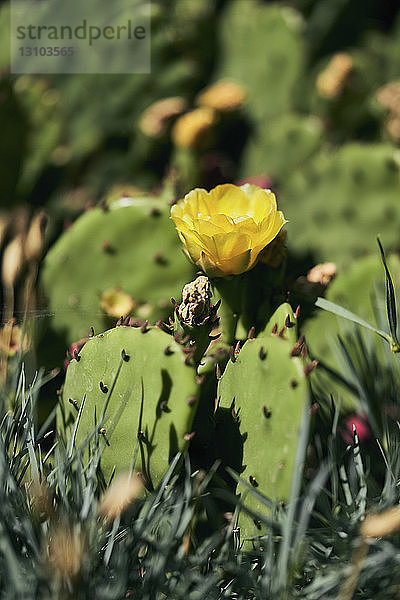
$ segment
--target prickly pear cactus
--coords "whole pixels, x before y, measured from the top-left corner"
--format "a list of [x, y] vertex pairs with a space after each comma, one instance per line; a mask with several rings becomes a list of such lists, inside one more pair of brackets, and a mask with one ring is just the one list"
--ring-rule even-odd
[[[291, 174], [294, 170], [303, 166], [313, 154], [320, 150], [323, 134], [323, 130], [321, 122], [317, 117], [297, 115], [293, 113], [287, 113], [271, 121], [261, 121], [256, 133], [251, 138], [244, 151], [240, 169], [241, 175], [246, 176], [262, 173], [267, 169], [268, 175], [279, 182]], [[281, 160], [283, 155], [286, 160]]]
[[150, 489], [157, 485], [167, 469], [170, 459], [185, 448], [192, 436], [192, 423], [196, 410], [198, 391], [194, 369], [185, 363], [185, 356], [180, 345], [174, 341], [173, 337], [155, 327], [143, 326], [139, 328], [120, 326], [90, 339], [70, 363], [67, 372], [63, 395], [64, 417], [59, 413], [59, 428], [71, 426], [77, 418], [77, 410], [83, 406], [77, 431], [76, 444], [82, 443], [93, 431], [96, 425], [104, 440], [104, 449], [101, 460], [102, 469], [106, 476], [110, 476], [114, 465], [118, 470], [129, 469], [136, 451], [135, 468], [143, 473], [146, 485]]
[[296, 97], [295, 89], [303, 75], [305, 60], [305, 45], [301, 33], [302, 17], [296, 10], [274, 4], [267, 5], [251, 0], [237, 0], [227, 4], [221, 18], [220, 39], [221, 53], [217, 73], [218, 79], [231, 78], [244, 86], [248, 93], [248, 109], [253, 119], [258, 122], [275, 117], [290, 110]]
[[[303, 361], [304, 347], [301, 341], [293, 343], [295, 327], [295, 318], [288, 304], [281, 306], [271, 319], [264, 333], [255, 339], [249, 339], [228, 364], [218, 386], [219, 408], [216, 415], [217, 423], [225, 421], [228, 408], [239, 426], [243, 447], [237, 449], [237, 453], [243, 452], [243, 464], [241, 477], [272, 499], [282, 501], [288, 500], [295, 462], [300, 423], [307, 403], [308, 389]], [[264, 505], [248, 492], [245, 498], [245, 504], [256, 513], [266, 514]], [[254, 533], [254, 526], [243, 513], [241, 520], [241, 527], [245, 537]], [[283, 314], [286, 326], [281, 327]], [[224, 411], [220, 419], [218, 411]]]
[[[110, 204], [106, 209], [94, 208], [82, 215], [59, 239], [47, 254], [42, 274], [42, 283], [48, 300], [49, 310], [53, 313], [52, 328], [60, 335], [65, 336], [65, 347], [87, 335], [89, 326], [93, 326], [96, 331], [102, 331], [111, 325], [102, 301], [105, 292], [116, 290], [131, 296], [131, 314], [143, 320], [148, 318], [154, 321], [166, 315], [170, 307], [169, 298], [191, 278], [193, 268], [179, 250], [179, 241], [173, 224], [169, 218], [169, 206], [166, 200], [139, 197], [141, 198], [123, 198]], [[113, 315], [113, 323], [120, 316], [126, 316], [121, 311], [121, 315]]]
[[400, 224], [399, 196], [400, 192], [400, 164], [396, 149], [386, 144], [363, 145], [354, 143], [345, 145], [334, 154], [321, 153], [308, 165], [307, 170], [297, 171], [285, 185], [281, 195], [281, 204], [290, 223], [290, 233], [291, 247], [300, 252], [307, 248], [313, 251], [317, 261], [335, 261], [339, 267], [349, 264], [350, 257], [359, 257], [374, 250], [377, 232], [381, 234], [387, 249], [395, 248], [398, 243], [397, 231]]

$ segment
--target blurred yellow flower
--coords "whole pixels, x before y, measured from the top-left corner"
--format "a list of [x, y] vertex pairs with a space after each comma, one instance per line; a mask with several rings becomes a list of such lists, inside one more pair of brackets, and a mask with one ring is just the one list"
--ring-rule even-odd
[[180, 238], [184, 244], [184, 250], [190, 260], [198, 266], [210, 277], [222, 277], [242, 273], [254, 267], [260, 253], [277, 235], [286, 221], [282, 212], [277, 210], [276, 199], [272, 192], [247, 183], [240, 187], [230, 184], [224, 184], [216, 187], [209, 192], [203, 189], [194, 189], [171, 208], [171, 217], [175, 224]]

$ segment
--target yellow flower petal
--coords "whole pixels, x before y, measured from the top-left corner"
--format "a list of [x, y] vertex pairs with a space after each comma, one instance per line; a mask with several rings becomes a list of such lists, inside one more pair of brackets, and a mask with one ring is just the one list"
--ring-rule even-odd
[[184, 244], [184, 250], [187, 257], [196, 265], [200, 257], [202, 250], [200, 245], [193, 239], [188, 235], [186, 235], [181, 232], [180, 231], [179, 236], [181, 240]]
[[209, 192], [198, 188], [189, 193], [171, 209], [171, 216], [190, 259], [212, 277], [221, 277], [241, 273], [253, 267], [256, 263], [260, 253], [277, 235], [286, 221], [281, 211], [277, 211], [275, 195], [269, 190], [265, 190], [254, 185], [246, 184], [240, 187], [228, 183], [218, 186]]

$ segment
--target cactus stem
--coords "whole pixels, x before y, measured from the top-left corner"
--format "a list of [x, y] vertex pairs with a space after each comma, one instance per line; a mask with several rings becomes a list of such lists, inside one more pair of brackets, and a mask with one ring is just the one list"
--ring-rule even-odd
[[103, 426], [99, 431], [99, 432], [103, 437], [105, 441], [107, 446], [110, 446], [110, 443], [107, 437], [106, 432], [106, 430]]
[[265, 417], [265, 418], [269, 419], [270, 418], [272, 413], [271, 414], [271, 410], [268, 409], [266, 405], [264, 405], [263, 408], [263, 413]]
[[108, 393], [108, 387], [102, 382], [104, 381], [100, 381], [99, 384], [100, 390], [104, 393]]
[[78, 411], [79, 411], [79, 407], [77, 401], [71, 398], [68, 399], [68, 400], [71, 405]]
[[276, 323], [275, 323], [272, 328], [271, 333], [271, 335], [276, 335], [277, 333], [278, 328], [278, 324]]
[[94, 329], [93, 327], [90, 327], [89, 337], [94, 337], [95, 334]]

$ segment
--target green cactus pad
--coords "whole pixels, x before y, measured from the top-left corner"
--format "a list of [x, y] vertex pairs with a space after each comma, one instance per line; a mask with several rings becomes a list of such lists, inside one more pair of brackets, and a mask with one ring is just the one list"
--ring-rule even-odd
[[297, 171], [285, 185], [280, 196], [280, 206], [290, 224], [290, 244], [295, 251], [303, 252], [307, 249], [313, 251], [317, 261], [335, 261], [339, 267], [348, 265], [352, 257], [360, 257], [368, 253], [374, 252], [376, 234], [381, 234], [387, 250], [395, 248], [398, 243], [397, 231], [400, 224], [399, 198], [400, 190], [400, 166], [397, 150], [389, 145], [382, 144], [364, 145], [354, 143], [346, 145], [333, 154], [320, 153], [308, 166], [307, 170]]
[[301, 33], [302, 17], [296, 10], [274, 4], [267, 5], [249, 0], [238, 0], [228, 3], [222, 17], [220, 35], [221, 56], [217, 74], [217, 78], [231, 78], [243, 85], [248, 93], [248, 110], [255, 121], [260, 122], [288, 111], [294, 104], [296, 86], [303, 75], [305, 59], [305, 45]]
[[[67, 428], [76, 420], [77, 413], [70, 402], [76, 402], [78, 407], [85, 401], [77, 431], [76, 444], [83, 442], [94, 429], [96, 418], [99, 429], [105, 428], [105, 446], [101, 461], [104, 474], [109, 477], [115, 465], [118, 470], [129, 469], [136, 448], [138, 449], [135, 469], [143, 472], [147, 485], [150, 489], [158, 483], [165, 472], [172, 457], [187, 446], [196, 409], [198, 392], [194, 369], [184, 364], [185, 356], [181, 348], [172, 337], [156, 328], [142, 329], [121, 326], [107, 331], [89, 340], [80, 352], [78, 359], [72, 360], [68, 368], [63, 393], [63, 399]], [[101, 415], [108, 398], [109, 402], [105, 411], [104, 422], [100, 422]], [[59, 428], [62, 429], [62, 416], [59, 412]]]
[[[267, 120], [261, 122], [257, 130], [250, 140], [244, 152], [241, 167], [241, 173], [243, 177], [263, 173], [266, 169], [269, 176], [278, 181], [282, 181], [293, 173], [295, 169], [300, 168], [321, 148], [323, 130], [321, 122], [318, 118], [310, 116], [305, 117], [294, 113], [287, 113], [271, 121]], [[286, 160], [281, 160], [283, 155]]]
[[42, 274], [42, 281], [48, 301], [49, 309], [54, 315], [51, 326], [58, 334], [64, 335], [66, 346], [79, 339], [87, 336], [89, 327], [93, 326], [96, 331], [102, 331], [111, 325], [110, 321], [102, 311], [100, 298], [103, 292], [118, 287], [133, 298], [139, 307], [132, 315], [142, 319], [148, 318], [154, 321], [165, 316], [170, 304], [169, 297], [177, 295], [193, 274], [193, 269], [179, 249], [179, 240], [172, 222], [169, 218], [169, 207], [167, 202], [156, 198], [142, 198], [124, 198], [111, 204], [107, 211], [97, 207], [82, 215], [59, 239], [47, 255]]
[[[234, 362], [229, 362], [218, 386], [219, 410], [233, 409], [233, 413], [238, 420], [243, 442], [243, 468], [241, 477], [273, 500], [284, 501], [289, 497], [298, 441], [298, 433], [308, 396], [308, 387], [303, 367], [303, 362], [299, 357], [291, 355], [294, 344], [284, 332], [280, 335], [265, 335], [246, 342]], [[250, 494], [246, 495], [245, 504], [256, 513], [265, 513], [265, 506]], [[255, 526], [242, 514], [241, 521], [242, 532], [252, 535]], [[275, 313], [266, 329], [279, 320], [279, 316]], [[287, 313], [287, 306], [279, 308], [280, 313]]]

